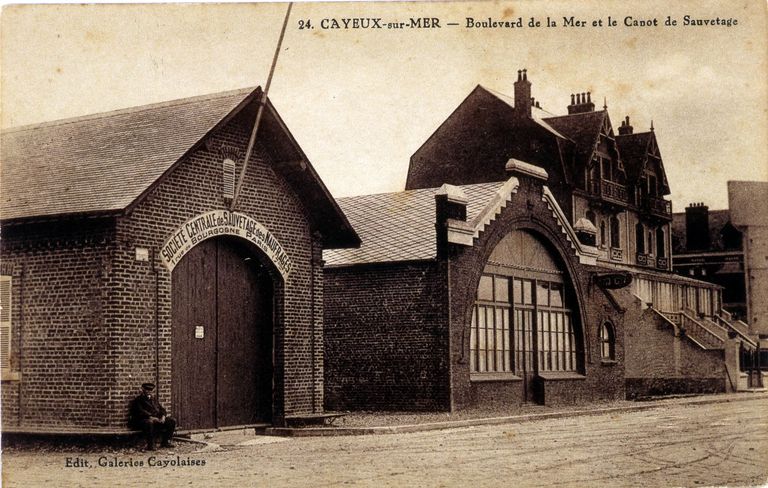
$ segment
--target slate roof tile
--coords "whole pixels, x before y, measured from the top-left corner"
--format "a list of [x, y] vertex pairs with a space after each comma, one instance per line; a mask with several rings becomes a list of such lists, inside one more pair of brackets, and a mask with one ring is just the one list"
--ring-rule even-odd
[[583, 166], [588, 163], [587, 158], [591, 157], [593, 150], [606, 116], [607, 112], [603, 110], [597, 111], [586, 112], [546, 118], [543, 120], [555, 129], [574, 141], [576, 145], [576, 151], [579, 160], [576, 162]]
[[616, 138], [617, 145], [622, 158], [629, 181], [633, 182], [637, 181], [643, 169], [652, 133], [650, 132], [638, 133], [619, 135]]
[[0, 146], [2, 157], [0, 168], [0, 219], [4, 220], [33, 217], [118, 211], [127, 207], [231, 111], [255, 90], [248, 88], [232, 91], [28, 126], [3, 131]]
[[[326, 250], [323, 255], [327, 265], [346, 265], [433, 259], [436, 255], [435, 206], [434, 196], [439, 188], [429, 188], [389, 193], [338, 198], [339, 205], [362, 240], [361, 246], [356, 249], [344, 249]], [[491, 200], [494, 194], [505, 182], [493, 182], [460, 186], [468, 198], [467, 211], [467, 221], [471, 221]]]

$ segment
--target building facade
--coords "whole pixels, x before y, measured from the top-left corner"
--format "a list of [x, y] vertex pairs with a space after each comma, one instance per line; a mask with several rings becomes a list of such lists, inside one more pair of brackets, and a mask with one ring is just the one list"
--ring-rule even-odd
[[704, 203], [692, 204], [686, 208], [685, 214], [675, 214], [673, 230], [674, 270], [684, 276], [691, 276], [720, 285], [723, 290], [722, 305], [731, 323], [760, 344], [760, 354], [748, 349], [743, 351], [742, 369], [749, 372], [754, 384], [764, 384], [764, 375], [757, 372], [768, 368], [768, 348], [766, 343], [768, 316], [765, 299], [768, 295], [766, 270], [766, 222], [764, 216], [767, 209], [765, 202], [768, 198], [768, 184], [761, 182], [732, 181], [728, 183], [729, 210], [710, 210]]
[[701, 202], [687, 206], [684, 213], [674, 213], [673, 218], [673, 246], [674, 258], [673, 263], [674, 271], [678, 274], [713, 283], [722, 287], [722, 307], [737, 320], [746, 319], [746, 288], [742, 232], [732, 224], [729, 210], [711, 210]]
[[510, 167], [507, 181], [344, 198], [338, 201], [364, 240], [360, 249], [326, 252], [325, 286], [326, 290], [326, 406], [335, 409], [453, 410], [479, 405], [502, 407], [524, 403], [569, 404], [597, 398], [624, 398], [624, 330], [626, 306], [633, 300], [625, 290], [612, 290], [594, 285], [596, 248], [580, 243], [546, 184], [546, 171], [520, 162]]
[[[739, 334], [721, 312], [721, 288], [698, 280], [676, 276], [671, 271], [671, 203], [663, 198], [670, 192], [654, 129], [637, 133], [626, 116], [616, 134], [605, 106], [597, 111], [589, 93], [572, 94], [566, 115], [558, 116], [544, 110], [532, 96], [526, 70], [519, 71], [512, 98], [478, 85], [411, 157], [405, 192], [340, 199], [340, 203], [364, 241], [360, 250], [326, 252], [326, 401], [328, 408], [452, 409], [493, 404], [514, 405], [531, 401], [550, 404], [667, 393], [734, 390], [743, 386], [738, 374], [739, 348], [750, 339]], [[472, 198], [486, 185], [511, 185], [514, 178], [516, 191], [499, 190], [492, 197]], [[441, 221], [440, 197], [467, 205], [450, 210], [448, 223]], [[499, 201], [499, 212], [483, 214], [483, 201]], [[439, 199], [432, 220], [426, 201], [425, 193]], [[340, 357], [355, 346], [354, 359]], [[486, 226], [479, 215], [494, 215]], [[419, 211], [421, 219], [408, 216]], [[448, 237], [440, 235], [447, 225]]]
[[[732, 224], [742, 232], [742, 248], [744, 253], [746, 293], [746, 321], [749, 325], [751, 332], [758, 335], [762, 344], [761, 349], [768, 350], [768, 182], [729, 181], [728, 185], [729, 203]], [[762, 364], [768, 365], [768, 360]]]
[[[185, 430], [265, 423], [285, 424], [294, 416], [306, 417], [323, 411], [323, 314], [322, 249], [357, 245], [360, 241], [270, 102], [265, 100], [265, 112], [254, 154], [244, 172], [244, 157], [262, 91], [247, 89], [15, 129], [3, 133], [2, 217], [3, 334], [2, 389], [3, 431], [117, 432], [125, 428], [129, 402], [142, 382], [156, 382], [159, 397]], [[244, 174], [240, 198], [233, 203], [237, 174]]]

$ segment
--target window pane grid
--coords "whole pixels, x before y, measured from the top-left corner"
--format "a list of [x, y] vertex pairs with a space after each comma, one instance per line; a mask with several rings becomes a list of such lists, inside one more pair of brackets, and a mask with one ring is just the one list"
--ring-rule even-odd
[[544, 280], [513, 278], [488, 274], [482, 276], [472, 317], [470, 340], [470, 362], [472, 372], [514, 372], [521, 374], [534, 371], [536, 361], [539, 371], [577, 371], [576, 342], [569, 309], [565, 303], [563, 284]]

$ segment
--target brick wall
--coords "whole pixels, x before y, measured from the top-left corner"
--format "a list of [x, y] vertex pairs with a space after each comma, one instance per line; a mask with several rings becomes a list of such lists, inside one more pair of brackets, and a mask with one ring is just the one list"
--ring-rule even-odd
[[627, 396], [631, 398], [640, 396], [679, 393], [708, 392], [720, 392], [725, 390], [726, 371], [723, 350], [704, 350], [686, 338], [676, 335], [672, 325], [665, 321], [649, 308], [645, 308], [638, 298], [627, 306], [629, 323], [625, 330], [627, 347], [626, 368]]
[[[274, 234], [294, 263], [287, 282], [276, 287], [278, 305], [275, 324], [275, 395], [273, 407], [275, 415], [308, 413], [322, 410], [322, 272], [319, 259], [321, 248], [318, 236], [313, 236], [308, 223], [308, 211], [295, 191], [273, 167], [270, 157], [262, 147], [258, 147], [249, 165], [237, 210], [254, 218]], [[195, 151], [139, 205], [126, 218], [118, 221], [118, 249], [113, 280], [135, 289], [150, 292], [154, 289], [152, 264], [134, 261], [135, 246], [157, 250], [173, 230], [192, 217], [212, 209], [226, 208], [222, 194], [223, 182], [220, 147], [237, 148], [244, 154], [249, 134], [244, 122], [238, 117], [210, 137], [206, 144]], [[139, 359], [121, 355], [117, 359], [116, 408], [128, 401], [142, 378], [154, 378], [159, 368], [159, 384], [163, 385], [160, 395], [170, 405], [171, 359], [171, 276], [156, 256], [154, 267], [157, 272], [159, 295], [159, 312], [156, 324], [148, 308], [153, 299], [136, 293], [115, 296], [109, 307], [117, 326], [112, 331], [139, 353]], [[159, 328], [159, 366], [154, 363], [155, 328]]]
[[[581, 378], [570, 380], [545, 380], [542, 387], [548, 404], [624, 398], [624, 357], [623, 328], [625, 323], [619, 310], [602, 291], [590, 285], [590, 268], [579, 264], [569, 243], [541, 197], [541, 185], [523, 179], [520, 189], [503, 211], [475, 240], [472, 247], [454, 246], [446, 252], [447, 259], [423, 264], [403, 263], [329, 268], [325, 270], [326, 406], [330, 409], [369, 409], [392, 410], [481, 408], [518, 405], [525, 400], [521, 379], [498, 381], [471, 381], [468, 363], [470, 316], [480, 275], [491, 252], [501, 239], [514, 229], [528, 229], [550, 244], [567, 273], [566, 286], [578, 299], [578, 332], [581, 344]], [[603, 362], [600, 357], [599, 326], [609, 319], [616, 329], [615, 361]], [[450, 378], [450, 386], [433, 381], [430, 370], [438, 374], [434, 378]], [[450, 324], [450, 342], [442, 334]], [[423, 381], [425, 371], [429, 381]]]
[[447, 336], [445, 312], [445, 280], [434, 262], [397, 263], [325, 269], [325, 392], [326, 408], [332, 410], [445, 410], [449, 409], [448, 392]]
[[107, 409], [114, 372], [109, 357], [112, 346], [103, 304], [108, 292], [104, 284], [111, 271], [113, 220], [74, 220], [25, 226], [7, 226], [3, 229], [2, 258], [6, 269], [11, 268], [13, 280], [12, 301], [12, 347], [11, 372], [18, 374], [18, 380], [4, 381], [2, 387], [3, 427], [10, 428], [29, 426], [76, 426], [95, 427], [108, 425]]
[[[171, 273], [159, 262], [158, 249], [176, 228], [197, 214], [226, 207], [222, 195], [222, 145], [244, 154], [249, 134], [241, 117], [236, 117], [178, 164], [137, 206], [115, 220], [94, 239], [78, 225], [61, 226], [66, 235], [53, 234], [47, 227], [19, 227], [16, 235], [4, 231], [2, 257], [23, 269], [23, 357], [20, 382], [3, 382], [3, 420], [31, 426], [125, 426], [128, 403], [144, 380], [157, 382], [159, 397], [171, 411]], [[323, 288], [320, 236], [312, 234], [307, 217], [309, 211], [293, 188], [274, 169], [265, 148], [258, 146], [249, 167], [237, 210], [254, 218], [274, 234], [294, 263], [287, 282], [276, 287], [277, 303], [275, 330], [275, 415], [302, 414], [323, 410], [323, 350], [322, 331]], [[136, 261], [135, 250], [138, 246], [150, 250], [150, 261]], [[14, 291], [14, 301], [22, 295]]]
[[[498, 216], [475, 240], [472, 247], [455, 246], [450, 263], [451, 308], [450, 312], [451, 322], [452, 398], [454, 409], [487, 406], [495, 401], [500, 406], [508, 402], [523, 401], [522, 382], [518, 380], [503, 382], [479, 382], [470, 380], [469, 358], [469, 330], [471, 313], [475, 298], [475, 292], [486, 261], [497, 244], [512, 230], [521, 229], [534, 234], [546, 243], [564, 271], [565, 288], [578, 305], [574, 311], [574, 324], [577, 337], [579, 372], [585, 377], [571, 381], [559, 379], [543, 380], [540, 387], [548, 404], [571, 403], [601, 399], [615, 399], [624, 397], [624, 356], [623, 329], [625, 325], [622, 315], [601, 290], [590, 284], [591, 274], [596, 268], [580, 264], [570, 243], [554, 218], [551, 211], [541, 199], [542, 190], [541, 183], [526, 177], [519, 177], [520, 187]], [[609, 319], [616, 329], [615, 362], [605, 363], [600, 360], [599, 327]]]

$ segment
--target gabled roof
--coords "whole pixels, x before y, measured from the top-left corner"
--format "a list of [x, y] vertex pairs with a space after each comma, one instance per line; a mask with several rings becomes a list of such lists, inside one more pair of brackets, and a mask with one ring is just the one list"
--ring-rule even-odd
[[[4, 222], [67, 216], [115, 214], [123, 212], [138, 201], [187, 154], [200, 145], [206, 136], [249, 106], [255, 106], [261, 88], [242, 89], [11, 129], [1, 133], [2, 163], [0, 177], [0, 219]], [[324, 235], [328, 246], [356, 245], [359, 241], [353, 230], [273, 107], [269, 100], [259, 139], [293, 156], [289, 162], [279, 161], [276, 170], [285, 172], [287, 178], [301, 194], [315, 214], [313, 220]], [[300, 171], [288, 166], [301, 166]]]
[[243, 89], [234, 91], [57, 121], [3, 131], [2, 137], [2, 170], [0, 213], [2, 220], [70, 214], [88, 214], [123, 210], [243, 101], [254, 89]]
[[[625, 166], [628, 180], [631, 184], [636, 184], [638, 179], [641, 175], [647, 163], [648, 155], [658, 150], [654, 131], [647, 131], [647, 132], [619, 135], [615, 136], [618, 148]], [[666, 175], [662, 164], [661, 169], [661, 174], [659, 176], [662, 187], [662, 194], [669, 194], [670, 191]]]
[[[436, 255], [435, 198], [438, 188], [429, 188], [390, 193], [357, 196], [337, 199], [339, 204], [360, 236], [362, 243], [358, 249], [341, 249], [324, 251], [324, 257], [327, 265], [347, 265], [435, 259]], [[460, 186], [467, 198], [467, 221], [471, 221], [481, 213], [494, 195], [506, 182], [495, 182]]]
[[544, 118], [544, 121], [566, 136], [575, 143], [575, 152], [577, 165], [586, 166], [590, 161], [601, 130], [607, 116], [607, 111], [602, 110], [600, 111], [595, 111], [571, 114], [561, 116]]
[[[564, 139], [568, 139], [568, 137], [560, 133], [551, 126], [547, 121], [547, 119], [555, 115], [540, 107], [532, 106], [531, 109], [531, 118], [539, 125], [557, 137]], [[478, 88], [480, 88], [491, 94], [501, 101], [508, 105], [510, 108], [514, 109], [514, 99], [504, 94], [492, 89], [486, 87], [482, 85], [478, 85]]]
[[652, 132], [645, 132], [620, 135], [616, 137], [617, 144], [623, 160], [629, 181], [636, 182], [644, 167], [651, 138]]

